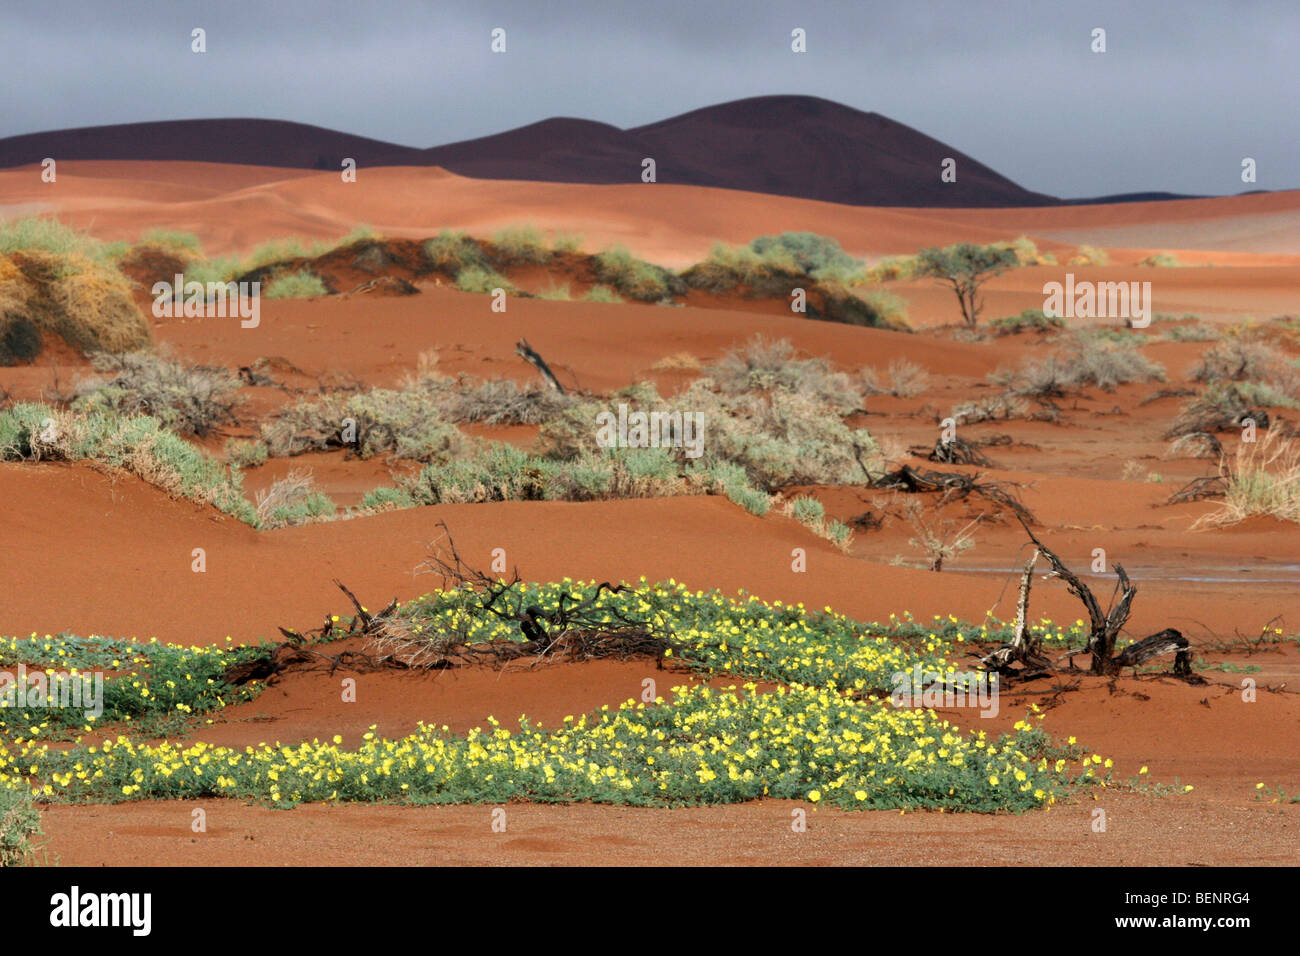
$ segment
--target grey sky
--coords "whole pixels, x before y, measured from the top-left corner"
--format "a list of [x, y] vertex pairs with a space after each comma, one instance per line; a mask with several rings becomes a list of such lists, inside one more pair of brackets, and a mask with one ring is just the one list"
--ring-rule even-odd
[[[813, 94], [888, 116], [951, 144], [1032, 190], [1070, 197], [1152, 189], [1211, 194], [1242, 192], [1241, 158], [1258, 160], [1258, 189], [1300, 188], [1300, 3], [1192, 0], [964, 2], [778, 2], [715, 0], [440, 2], [235, 2], [65, 0], [6, 9], [0, 73], [6, 100], [0, 136], [79, 126], [162, 119], [245, 116], [296, 120], [422, 148], [495, 132], [554, 116], [579, 116], [628, 128], [729, 99], [776, 93]], [[1108, 53], [1095, 55], [1088, 48], [1092, 27], [1106, 28]], [[207, 29], [208, 53], [190, 53], [190, 29]], [[489, 31], [507, 29], [508, 53], [489, 52]], [[808, 53], [790, 53], [790, 30], [807, 29]]]

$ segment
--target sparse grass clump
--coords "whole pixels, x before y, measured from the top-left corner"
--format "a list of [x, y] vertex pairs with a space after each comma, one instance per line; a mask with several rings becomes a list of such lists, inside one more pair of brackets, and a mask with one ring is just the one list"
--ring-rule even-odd
[[537, 297], [544, 300], [557, 301], [569, 301], [572, 299], [569, 283], [554, 284], [553, 282], [537, 293]]
[[847, 550], [853, 538], [852, 530], [837, 520], [827, 520], [824, 507], [820, 501], [807, 496], [799, 496], [790, 501], [788, 505], [790, 515], [818, 536], [829, 540], [842, 550]]
[[866, 281], [878, 283], [889, 281], [914, 279], [919, 273], [921, 266], [918, 256], [890, 256], [883, 258], [875, 265], [867, 269], [864, 275]]
[[555, 253], [570, 254], [580, 253], [585, 238], [580, 234], [573, 234], [559, 233], [552, 238], [551, 248]]
[[478, 266], [469, 266], [456, 273], [456, 284], [458, 289], [463, 292], [479, 294], [495, 294], [498, 289], [508, 294], [517, 291], [509, 279], [489, 268]]
[[150, 229], [141, 234], [137, 245], [171, 251], [193, 259], [203, 259], [201, 242], [195, 234], [178, 230], [158, 229]]
[[652, 367], [656, 371], [700, 371], [703, 367], [700, 359], [690, 352], [677, 352], [659, 359]]
[[88, 412], [107, 411], [122, 415], [149, 414], [178, 434], [205, 437], [224, 425], [234, 423], [238, 392], [241, 387], [240, 379], [223, 368], [188, 366], [150, 352], [133, 352], [120, 355], [98, 353], [91, 358], [95, 368], [112, 376], [87, 382], [78, 387], [75, 407]]
[[86, 233], [80, 232], [51, 217], [26, 217], [0, 221], [0, 254], [8, 254], [16, 252], [45, 253], [57, 259], [79, 259], [99, 263], [111, 263], [119, 256], [122, 246], [102, 242]]
[[870, 367], [863, 368], [860, 375], [863, 390], [865, 394], [887, 394], [897, 398], [911, 398], [923, 392], [929, 386], [929, 375], [920, 365], [905, 359], [897, 359], [891, 361], [885, 374], [881, 374], [876, 368]]
[[1054, 265], [1058, 262], [1053, 254], [1040, 252], [1035, 242], [1023, 234], [1015, 239], [991, 244], [991, 248], [1007, 250], [1014, 253], [1019, 265], [1023, 266]]
[[1221, 337], [1219, 331], [1213, 326], [1207, 323], [1197, 322], [1196, 323], [1175, 325], [1169, 327], [1163, 331], [1162, 336], [1166, 340], [1178, 342], [1199, 342], [1216, 341]]
[[443, 230], [435, 237], [425, 241], [423, 251], [433, 268], [453, 276], [470, 267], [487, 267], [486, 257], [480, 244], [466, 233]]
[[989, 328], [998, 335], [1017, 334], [1030, 331], [1037, 332], [1045, 332], [1063, 329], [1065, 325], [1064, 319], [1058, 316], [1050, 316], [1040, 309], [1026, 309], [1018, 315], [995, 319], [989, 322]]
[[1069, 261], [1068, 265], [1091, 266], [1107, 266], [1110, 262], [1109, 254], [1105, 250], [1088, 245], [1083, 245], [1078, 247], [1075, 255]]
[[212, 459], [147, 415], [122, 415], [104, 411], [80, 413], [58, 411], [44, 404], [20, 403], [0, 412], [0, 461], [69, 461], [92, 460], [124, 469], [173, 495], [207, 503], [256, 527], [257, 521], [253, 506], [244, 498], [239, 473]]
[[1176, 256], [1168, 253], [1158, 253], [1146, 257], [1140, 260], [1137, 264], [1139, 266], [1159, 268], [1173, 267], [1177, 267], [1181, 265]]
[[616, 304], [624, 301], [613, 289], [605, 285], [598, 284], [593, 286], [584, 294], [583, 299], [585, 301], [603, 304]]
[[502, 230], [494, 235], [492, 241], [498, 253], [510, 264], [538, 264], [548, 262], [552, 253], [546, 244], [544, 234], [533, 225], [519, 225]]
[[763, 296], [786, 295], [807, 275], [788, 251], [778, 246], [771, 246], [760, 252], [749, 246], [729, 246], [719, 243], [714, 245], [707, 259], [682, 272], [682, 278], [690, 287], [718, 294], [742, 292], [750, 296]]
[[304, 523], [334, 514], [336, 509], [334, 503], [322, 492], [316, 489], [309, 472], [296, 470], [273, 482], [269, 488], [256, 494], [255, 505], [259, 528], [270, 529]]
[[1231, 525], [1255, 516], [1270, 516], [1281, 520], [1300, 523], [1300, 442], [1270, 429], [1260, 441], [1243, 441], [1238, 444], [1233, 463], [1227, 478], [1224, 499], [1217, 510], [1200, 518], [1193, 526], [1194, 530]]
[[322, 280], [310, 271], [303, 269], [295, 272], [275, 274], [271, 277], [262, 293], [267, 299], [309, 298], [326, 295], [328, 291]]
[[611, 286], [622, 295], [640, 302], [657, 302], [670, 297], [673, 293], [675, 277], [663, 268], [636, 258], [626, 249], [620, 246], [615, 246], [596, 257], [594, 268], [599, 281]]
[[260, 466], [268, 460], [269, 452], [266, 444], [259, 440], [250, 440], [238, 438], [231, 438], [226, 442], [225, 449], [228, 463], [235, 467], [244, 468]]

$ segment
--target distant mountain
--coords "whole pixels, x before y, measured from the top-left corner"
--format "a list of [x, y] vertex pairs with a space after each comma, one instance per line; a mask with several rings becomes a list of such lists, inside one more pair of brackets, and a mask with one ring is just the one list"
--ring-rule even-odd
[[[1054, 205], [1064, 201], [1025, 189], [965, 154], [894, 120], [813, 96], [764, 96], [711, 106], [630, 130], [582, 119], [554, 118], [490, 136], [421, 150], [299, 123], [258, 119], [177, 120], [62, 130], [0, 139], [0, 168], [39, 163], [42, 159], [196, 161], [310, 169], [338, 169], [344, 157], [353, 157], [359, 166], [436, 165], [466, 177], [602, 184], [639, 182], [644, 158], [654, 158], [659, 183], [718, 187], [856, 205], [923, 207], [996, 207]], [[956, 183], [940, 180], [941, 162], [948, 157], [956, 160]]]

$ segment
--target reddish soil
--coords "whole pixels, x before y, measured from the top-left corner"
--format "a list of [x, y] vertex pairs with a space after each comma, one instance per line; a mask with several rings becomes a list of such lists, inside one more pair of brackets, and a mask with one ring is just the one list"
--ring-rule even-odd
[[[1176, 626], [1193, 641], [1211, 684], [1202, 688], [1153, 677], [1084, 682], [1049, 709], [1045, 727], [1113, 758], [1122, 781], [1147, 764], [1152, 781], [1196, 788], [1173, 796], [1117, 791], [1028, 815], [850, 814], [780, 802], [675, 811], [511, 805], [507, 834], [491, 833], [487, 807], [308, 806], [285, 812], [208, 800], [209, 834], [189, 833], [190, 804], [47, 807], [50, 859], [65, 863], [855, 863], [1278, 864], [1296, 860], [1298, 805], [1257, 801], [1256, 783], [1300, 793], [1300, 655], [1294, 642], [1253, 653], [1233, 638], [1300, 626], [1300, 538], [1293, 525], [1262, 518], [1220, 531], [1189, 531], [1214, 503], [1165, 505], [1169, 495], [1212, 464], [1168, 457], [1164, 431], [1185, 400], [1155, 393], [1184, 387], [1206, 344], [1155, 341], [1143, 353], [1166, 366], [1167, 380], [1062, 400], [1059, 422], [997, 421], [963, 427], [966, 440], [1010, 438], [982, 448], [994, 464], [978, 468], [935, 466], [1017, 484], [1045, 539], [1076, 567], [1087, 568], [1097, 547], [1131, 571], [1140, 588], [1129, 630], [1137, 636]], [[832, 516], [850, 523], [870, 513], [844, 553], [776, 509], [760, 520], [720, 497], [580, 503], [527, 502], [422, 508], [261, 532], [188, 501], [172, 500], [135, 478], [82, 464], [0, 464], [2, 634], [68, 631], [200, 643], [277, 638], [277, 625], [305, 629], [346, 608], [336, 577], [371, 607], [429, 592], [437, 582], [414, 573], [445, 520], [464, 555], [483, 558], [500, 546], [525, 578], [668, 579], [834, 609], [869, 621], [897, 614], [1011, 617], [1025, 534], [976, 496], [947, 505], [941, 516], [963, 524], [980, 515], [975, 547], [939, 574], [923, 570], [897, 495], [854, 488], [811, 488]], [[580, 186], [462, 179], [437, 169], [371, 169], [346, 189], [331, 175], [195, 164], [61, 163], [57, 188], [35, 194], [30, 170], [0, 171], [0, 209], [43, 203], [110, 239], [158, 226], [193, 230], [218, 254], [282, 234], [337, 237], [362, 219], [386, 234], [421, 239], [448, 225], [483, 234], [517, 221], [586, 234], [589, 249], [620, 240], [644, 257], [675, 267], [700, 258], [712, 243], [803, 227], [834, 235], [854, 254], [910, 253], [933, 242], [1004, 239], [1028, 231], [1048, 250], [1124, 230], [1143, 244], [1111, 249], [1114, 268], [1071, 267], [1079, 277], [1151, 281], [1155, 310], [1225, 320], [1294, 312], [1300, 286], [1299, 193], [1156, 204], [987, 211], [869, 209], [679, 186]], [[938, 421], [959, 402], [996, 394], [986, 376], [1054, 347], [1035, 334], [971, 342], [954, 338], [951, 293], [927, 283], [893, 283], [920, 332], [912, 335], [801, 319], [767, 301], [693, 295], [683, 307], [511, 299], [504, 314], [427, 276], [413, 297], [359, 295], [264, 303], [258, 329], [222, 319], [156, 320], [155, 338], [185, 361], [238, 368], [267, 358], [278, 387], [245, 388], [239, 425], [202, 443], [218, 453], [229, 435], [247, 436], [282, 404], [335, 382], [395, 386], [430, 352], [444, 373], [532, 381], [536, 373], [513, 353], [525, 336], [568, 386], [600, 393], [649, 380], [671, 395], [732, 346], [762, 333], [851, 372], [908, 359], [930, 375], [913, 398], [870, 397], [854, 424], [870, 429], [895, 461], [933, 467], [907, 450], [934, 446]], [[342, 704], [337, 675], [293, 674], [198, 734], [214, 743], [254, 743], [409, 731], [419, 719], [466, 730], [493, 715], [509, 725], [521, 712], [544, 722], [638, 695], [645, 676], [663, 690], [686, 677], [639, 663], [560, 666], [501, 675], [484, 671], [362, 675], [358, 703]], [[292, 469], [310, 469], [320, 487], [345, 506], [404, 467], [332, 453], [275, 461], [246, 473], [250, 495]], [[0, 387], [19, 400], [68, 389], [90, 369], [70, 356], [0, 372]], [[1042, 306], [1041, 287], [1065, 267], [1013, 269], [989, 285], [987, 316]], [[1073, 622], [1081, 608], [1058, 581], [1034, 588], [1033, 615]], [[1213, 266], [1147, 270], [1131, 263], [1160, 248]], [[473, 427], [467, 432], [528, 446], [537, 429]], [[1006, 730], [1032, 698], [1006, 699], [993, 727]], [[790, 832], [794, 808], [810, 809], [808, 833]], [[1259, 683], [1258, 703], [1240, 701], [1243, 676]], [[1091, 809], [1108, 809], [1108, 832], [1091, 832]], [[547, 272], [521, 270], [527, 288], [546, 288]], [[205, 549], [207, 572], [191, 572], [193, 548]], [[794, 548], [808, 554], [807, 573], [791, 570]], [[1084, 576], [1107, 598], [1112, 576]]]

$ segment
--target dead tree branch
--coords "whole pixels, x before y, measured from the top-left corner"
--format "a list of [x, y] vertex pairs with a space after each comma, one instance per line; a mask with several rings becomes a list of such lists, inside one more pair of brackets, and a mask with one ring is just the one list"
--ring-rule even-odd
[[515, 349], [516, 353], [537, 369], [549, 386], [561, 395], [565, 394], [563, 387], [542, 357], [527, 343], [526, 339], [521, 338]]

